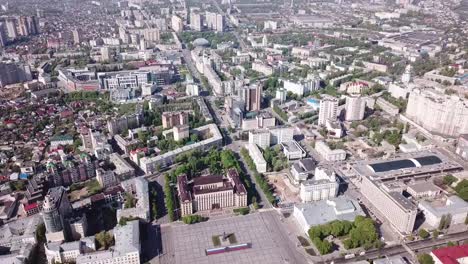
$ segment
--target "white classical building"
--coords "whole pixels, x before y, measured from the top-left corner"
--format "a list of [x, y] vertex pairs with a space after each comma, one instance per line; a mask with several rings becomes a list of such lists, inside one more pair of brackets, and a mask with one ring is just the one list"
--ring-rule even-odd
[[323, 200], [334, 198], [338, 195], [339, 185], [335, 172], [332, 168], [320, 167], [316, 167], [314, 177], [313, 179], [307, 180], [301, 183], [300, 190], [300, 195], [302, 202], [307, 202]]

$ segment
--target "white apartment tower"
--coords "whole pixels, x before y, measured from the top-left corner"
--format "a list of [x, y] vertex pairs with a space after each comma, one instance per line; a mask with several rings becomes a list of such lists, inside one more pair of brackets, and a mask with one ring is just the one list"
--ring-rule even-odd
[[218, 32], [223, 32], [224, 30], [224, 17], [220, 14], [210, 12], [206, 12], [206, 23], [208, 28], [214, 30]]
[[345, 119], [346, 121], [350, 121], [363, 120], [364, 118], [366, 102], [365, 98], [362, 97], [358, 95], [359, 96], [346, 96], [346, 100], [345, 109], [346, 110]]
[[325, 96], [327, 97], [322, 98], [320, 102], [319, 113], [318, 125], [323, 126], [325, 126], [326, 122], [326, 120], [336, 121], [337, 117], [338, 103], [338, 99], [330, 96]]
[[192, 30], [198, 31], [202, 31], [202, 18], [200, 14], [198, 13], [191, 13], [190, 18], [190, 26]]
[[468, 133], [468, 101], [456, 95], [447, 95], [431, 89], [426, 89], [422, 90], [416, 89], [410, 93], [406, 114], [407, 117], [425, 129], [432, 133], [453, 137]]
[[173, 15], [171, 21], [172, 29], [176, 32], [182, 32], [183, 30], [183, 23], [182, 18], [178, 17], [180, 16]]

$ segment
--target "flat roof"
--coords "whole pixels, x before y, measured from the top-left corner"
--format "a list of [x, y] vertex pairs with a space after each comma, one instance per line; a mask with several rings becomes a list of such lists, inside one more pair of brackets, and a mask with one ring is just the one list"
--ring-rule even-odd
[[373, 180], [406, 177], [410, 176], [427, 175], [432, 173], [445, 172], [462, 169], [461, 165], [445, 156], [435, 149], [430, 151], [423, 151], [399, 154], [394, 158], [387, 159], [363, 160], [357, 161], [353, 168], [356, 173], [363, 176], [370, 176]]
[[376, 173], [388, 171], [401, 169], [408, 168], [412, 168], [416, 167], [416, 164], [412, 161], [408, 159], [404, 159], [406, 160], [398, 160], [386, 162], [383, 162], [372, 164], [367, 165], [372, 168], [372, 170]]

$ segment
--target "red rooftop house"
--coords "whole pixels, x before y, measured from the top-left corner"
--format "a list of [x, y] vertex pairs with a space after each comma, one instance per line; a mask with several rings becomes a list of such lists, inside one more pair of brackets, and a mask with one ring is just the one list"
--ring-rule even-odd
[[24, 210], [27, 216], [30, 216], [39, 213], [41, 208], [40, 208], [41, 206], [37, 203], [33, 203], [29, 204], [23, 204]]
[[431, 255], [435, 263], [436, 264], [451, 264], [468, 263], [468, 245], [462, 245], [460, 246], [456, 246], [441, 248], [432, 251], [430, 255]]

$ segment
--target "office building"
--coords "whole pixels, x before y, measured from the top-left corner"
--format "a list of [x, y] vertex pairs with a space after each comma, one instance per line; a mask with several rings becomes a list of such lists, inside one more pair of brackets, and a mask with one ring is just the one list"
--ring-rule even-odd
[[346, 151], [341, 149], [333, 149], [333, 150], [323, 141], [317, 141], [315, 144], [315, 150], [327, 161], [342, 161], [346, 159]]
[[366, 99], [360, 96], [346, 96], [345, 111], [346, 112], [345, 116], [345, 120], [348, 121], [353, 121], [362, 120], [364, 119], [366, 103]]
[[314, 159], [310, 158], [305, 158], [307, 159], [302, 159], [292, 164], [290, 171], [290, 172], [292, 176], [292, 180], [294, 184], [298, 184], [301, 182], [305, 181], [310, 178], [313, 174], [315, 170], [316, 166], [316, 163]]
[[75, 45], [79, 45], [82, 41], [81, 35], [81, 31], [79, 29], [75, 29], [75, 31], [74, 29], [72, 33], [73, 35], [73, 41]]
[[[55, 187], [50, 189], [44, 199], [42, 208], [42, 212], [41, 212], [46, 229], [46, 236], [48, 240], [55, 240], [56, 237], [59, 237], [59, 240], [64, 238], [63, 232], [66, 227], [65, 219], [72, 213], [72, 208], [70, 203], [68, 199], [67, 193], [64, 187]], [[62, 235], [58, 235], [59, 232]]]
[[127, 179], [131, 178], [135, 176], [135, 170], [122, 156], [117, 153], [111, 153], [109, 156], [109, 161], [114, 165], [115, 169], [113, 170], [115, 177], [121, 181]]
[[141, 177], [131, 179], [127, 180], [121, 183], [122, 188], [124, 189], [127, 194], [132, 195], [136, 199], [136, 203], [134, 207], [118, 209], [117, 212], [117, 218], [118, 222], [122, 217], [130, 218], [131, 217], [137, 217], [142, 220], [147, 221], [151, 221], [150, 214], [150, 204], [149, 193], [148, 182], [145, 178]]
[[419, 201], [418, 208], [423, 212], [425, 219], [425, 223], [429, 225], [434, 228], [438, 228], [442, 218], [449, 219], [449, 225], [464, 224], [467, 216], [468, 208], [468, 203], [459, 197], [455, 195], [449, 197], [445, 197], [441, 199]]
[[405, 116], [429, 132], [435, 134], [439, 134], [451, 137], [457, 137], [461, 134], [468, 133], [468, 105], [467, 100], [456, 95], [447, 95], [431, 89], [415, 89], [410, 94]]
[[0, 88], [2, 88], [7, 85], [12, 84], [14, 84], [22, 82], [31, 81], [32, 79], [31, 70], [29, 66], [27, 65], [18, 64], [10, 63], [6, 63], [0, 62]]
[[82, 238], [77, 241], [69, 242], [51, 242], [45, 244], [45, 252], [47, 259], [48, 263], [75, 263], [78, 256], [87, 252], [91, 252], [96, 250], [96, 245], [94, 236], [90, 237], [86, 237]]
[[288, 160], [293, 160], [305, 158], [307, 154], [300, 144], [293, 140], [294, 141], [287, 141], [280, 143], [281, 146], [284, 154]]
[[300, 197], [303, 203], [315, 201], [332, 199], [338, 195], [339, 187], [338, 178], [337, 180], [335, 172], [332, 168], [324, 167], [316, 167], [315, 169], [314, 178], [303, 181], [300, 186]]
[[193, 179], [193, 183], [189, 184], [186, 174], [179, 176], [177, 180], [179, 200], [181, 207], [181, 215], [183, 216], [192, 214], [195, 212], [215, 210], [218, 210], [226, 208], [245, 207], [247, 206], [247, 192], [241, 181], [236, 169], [232, 168], [227, 171], [225, 177], [216, 175], [202, 176]]
[[117, 225], [113, 230], [115, 246], [108, 250], [102, 250], [89, 253], [80, 254], [76, 259], [76, 263], [85, 264], [140, 264], [140, 254], [141, 250], [139, 221], [135, 220], [129, 222], [125, 225]]
[[265, 149], [270, 146], [271, 142], [271, 133], [267, 130], [263, 130], [257, 131], [259, 130], [252, 130], [254, 131], [249, 131], [249, 143], [250, 143], [254, 144], [263, 149]]
[[345, 221], [349, 221], [351, 222], [355, 220], [356, 216], [365, 216], [365, 214], [357, 201], [342, 196], [331, 199], [307, 203], [301, 203], [294, 205], [293, 214], [303, 232], [307, 234], [311, 227], [326, 224], [336, 220]]
[[106, 188], [116, 185], [118, 183], [115, 175], [113, 171], [106, 171], [101, 168], [100, 168], [96, 170], [96, 178], [99, 183], [101, 187]]
[[404, 234], [411, 234], [413, 231], [417, 213], [417, 207], [408, 199], [402, 195], [401, 190], [394, 191], [386, 189], [381, 182], [372, 180], [371, 178], [365, 175], [359, 175], [357, 180], [356, 185], [369, 202], [376, 208], [399, 233]]
[[99, 77], [100, 79], [102, 89], [111, 90], [121, 88], [129, 88], [136, 89], [140, 88], [145, 84], [152, 84], [151, 72], [147, 71], [132, 71], [128, 72], [120, 73], [114, 75], [108, 74]]
[[327, 120], [336, 121], [338, 113], [337, 114], [338, 108], [338, 99], [330, 96], [324, 96], [320, 101], [318, 125], [323, 126], [325, 126]]
[[162, 124], [164, 129], [171, 128], [181, 125], [186, 125], [188, 124], [189, 116], [188, 112], [178, 111], [176, 112], [164, 112], [162, 115]]
[[274, 145], [283, 143], [284, 142], [289, 142], [294, 140], [294, 128], [292, 127], [282, 126], [281, 126], [273, 128], [269, 129], [269, 130], [271, 134], [271, 140], [270, 145]]
[[242, 119], [241, 124], [242, 131], [243, 130], [250, 130], [265, 129], [272, 128], [276, 126], [276, 118], [268, 114], [261, 114], [256, 116], [254, 117], [256, 118], [246, 119]]
[[267, 172], [267, 163], [264, 158], [262, 153], [256, 144], [252, 143], [247, 144], [247, 148], [249, 152], [249, 154], [253, 161], [255, 165], [256, 169], [259, 173], [263, 173]]

